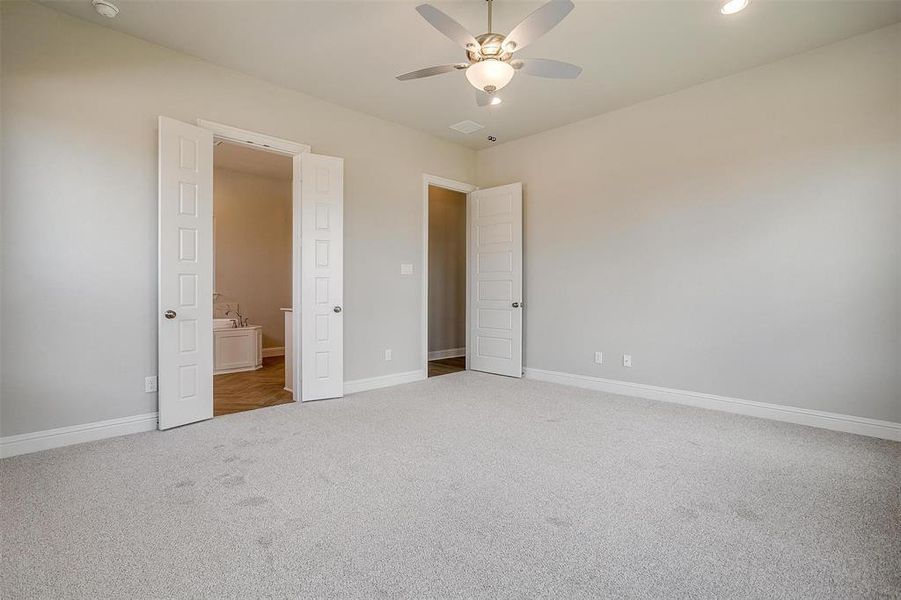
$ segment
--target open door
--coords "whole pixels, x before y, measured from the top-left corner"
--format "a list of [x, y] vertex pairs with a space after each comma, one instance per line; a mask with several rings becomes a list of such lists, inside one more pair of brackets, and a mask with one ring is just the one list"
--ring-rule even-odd
[[301, 260], [301, 300], [300, 304], [301, 324], [301, 400], [306, 401], [343, 396], [343, 159], [305, 152], [301, 156], [302, 171]]
[[468, 369], [516, 377], [522, 377], [522, 183], [508, 185], [471, 192], [468, 197], [469, 239], [470, 247], [469, 272], [469, 328], [467, 344], [469, 351]]
[[209, 131], [162, 116], [159, 120], [159, 157], [158, 358], [159, 429], [166, 429], [213, 417], [212, 256], [213, 243], [212, 234], [213, 134]]

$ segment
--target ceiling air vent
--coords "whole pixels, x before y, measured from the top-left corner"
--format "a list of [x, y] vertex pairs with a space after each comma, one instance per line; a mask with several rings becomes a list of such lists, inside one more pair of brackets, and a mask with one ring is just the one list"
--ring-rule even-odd
[[470, 120], [465, 120], [455, 124], [450, 125], [450, 129], [457, 131], [463, 134], [471, 134], [475, 132], [484, 128], [484, 126], [480, 124]]

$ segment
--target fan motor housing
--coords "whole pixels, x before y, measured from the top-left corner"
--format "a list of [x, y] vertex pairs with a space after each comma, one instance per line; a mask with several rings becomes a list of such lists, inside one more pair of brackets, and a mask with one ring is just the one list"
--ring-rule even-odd
[[511, 58], [511, 53], [503, 50], [503, 43], [506, 36], [495, 33], [484, 33], [479, 36], [476, 39], [482, 49], [497, 47], [497, 53], [492, 54], [490, 53], [483, 54], [470, 51], [467, 50], [467, 57], [471, 64], [489, 58], [496, 59], [505, 62]]

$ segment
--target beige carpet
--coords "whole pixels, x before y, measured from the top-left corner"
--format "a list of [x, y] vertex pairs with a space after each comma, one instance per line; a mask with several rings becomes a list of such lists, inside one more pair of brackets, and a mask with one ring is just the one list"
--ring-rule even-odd
[[2, 598], [242, 599], [261, 598], [869, 598], [901, 596], [901, 444], [750, 418], [546, 384], [471, 373], [458, 373], [333, 401], [286, 405], [233, 415], [163, 433], [153, 432], [1, 460]]

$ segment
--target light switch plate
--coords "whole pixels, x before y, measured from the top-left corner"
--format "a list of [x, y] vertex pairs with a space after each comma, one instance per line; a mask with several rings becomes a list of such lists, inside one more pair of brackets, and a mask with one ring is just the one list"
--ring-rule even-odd
[[145, 392], [150, 393], [157, 392], [158, 388], [157, 380], [157, 376], [149, 376], [145, 378]]
[[623, 354], [623, 366], [626, 367], [632, 367], [632, 356], [627, 354]]
[[402, 275], [411, 275], [413, 272], [413, 264], [407, 263], [402, 263], [400, 267], [401, 276]]
[[594, 362], [597, 364], [602, 364], [603, 362], [603, 356], [602, 352], [595, 352], [594, 358]]

